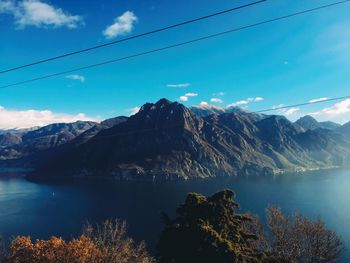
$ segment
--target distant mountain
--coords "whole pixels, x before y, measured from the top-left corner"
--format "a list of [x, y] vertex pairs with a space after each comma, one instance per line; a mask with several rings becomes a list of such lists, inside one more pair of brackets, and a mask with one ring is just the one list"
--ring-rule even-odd
[[205, 117], [214, 114], [235, 113], [244, 115], [249, 114], [253, 118], [256, 120], [264, 119], [262, 118], [266, 117], [266, 115], [255, 113], [239, 107], [233, 107], [235, 106], [227, 107], [225, 108], [213, 105], [207, 104], [203, 104], [205, 105], [199, 105], [191, 107], [190, 110], [200, 117]]
[[218, 106], [207, 104], [203, 105], [193, 106], [189, 109], [198, 116], [203, 117], [208, 116], [212, 114], [221, 114], [226, 113], [226, 109]]
[[336, 131], [338, 131], [338, 132], [346, 134], [350, 136], [350, 122], [348, 122], [343, 125], [337, 128]]
[[0, 147], [2, 148], [6, 147], [10, 147], [21, 143], [22, 141], [21, 134], [16, 133], [12, 132], [8, 132], [4, 133], [1, 133], [0, 136]]
[[39, 129], [41, 127], [30, 127], [32, 128], [16, 129], [17, 128], [13, 129], [0, 129], [0, 134], [8, 133], [12, 133], [21, 134], [31, 131]]
[[100, 125], [104, 127], [105, 128], [110, 128], [123, 122], [124, 122], [129, 118], [125, 116], [117, 116], [119, 117], [115, 117], [113, 118], [107, 119], [101, 122]]
[[69, 142], [87, 130], [88, 130], [97, 124], [93, 122], [87, 122], [80, 121], [73, 123], [61, 123], [48, 125], [35, 130], [23, 131], [20, 132], [16, 131], [0, 134], [0, 160], [19, 160], [28, 156], [31, 162], [33, 159], [39, 152], [55, 148], [65, 144]]
[[124, 122], [129, 118], [124, 116], [120, 116], [113, 118], [107, 119], [98, 124], [96, 124], [91, 128], [82, 133], [69, 143], [68, 147], [75, 147], [86, 142], [95, 136], [101, 131], [112, 127]]
[[110, 128], [127, 120], [127, 117], [121, 116], [114, 118], [108, 119], [100, 123], [85, 121], [79, 121], [72, 123], [58, 123], [45, 126], [37, 129], [19, 130], [12, 130], [5, 133], [0, 133], [0, 167], [7, 167], [34, 168], [38, 165], [58, 155], [63, 154], [75, 147], [88, 141], [104, 129]]
[[334, 131], [343, 136], [342, 137], [342, 138], [347, 141], [350, 142], [350, 122], [349, 122], [335, 129]]
[[334, 122], [328, 121], [323, 122], [319, 122], [314, 118], [308, 115], [302, 117], [295, 122], [306, 130], [313, 130], [319, 128], [333, 130], [341, 126], [341, 125]]
[[53, 159], [38, 169], [34, 176], [86, 176], [115, 177], [125, 179], [154, 179], [159, 180], [176, 179], [203, 178], [228, 175], [253, 174], [257, 175], [287, 171], [299, 171], [307, 169], [314, 169], [345, 165], [350, 163], [350, 143], [344, 140], [343, 137], [324, 129], [307, 130], [281, 116], [266, 116], [257, 119], [255, 115], [240, 112], [215, 114], [207, 115], [203, 117], [179, 103], [162, 99], [156, 103], [147, 103], [143, 105], [139, 112], [118, 125], [103, 130], [88, 140], [71, 149], [63, 155]]

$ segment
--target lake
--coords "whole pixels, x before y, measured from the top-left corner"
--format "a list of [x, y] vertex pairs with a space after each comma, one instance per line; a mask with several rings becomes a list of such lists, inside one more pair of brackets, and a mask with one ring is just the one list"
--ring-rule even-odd
[[[328, 227], [340, 234], [348, 247], [350, 243], [350, 170], [326, 170], [295, 175], [281, 175], [273, 177], [247, 178], [223, 178], [183, 182], [138, 182], [98, 181], [94, 180], [65, 182], [39, 183], [30, 182], [21, 177], [6, 175], [0, 176], [0, 233], [6, 237], [14, 235], [30, 235], [35, 238], [47, 238], [52, 235], [58, 235], [67, 238], [77, 235], [80, 231], [82, 224], [88, 220], [93, 223], [116, 217], [127, 220], [129, 228], [129, 234], [137, 240], [146, 240], [148, 246], [153, 252], [162, 227], [159, 217], [160, 212], [164, 211], [173, 216], [177, 204], [183, 201], [188, 192], [197, 192], [207, 195], [228, 187], [237, 193], [237, 199], [241, 206], [243, 211], [249, 211], [258, 215], [264, 220], [265, 208], [270, 204], [280, 205], [284, 212], [290, 213], [296, 210], [311, 218], [321, 217]], [[343, 262], [350, 262], [350, 254], [348, 250], [343, 258]]]

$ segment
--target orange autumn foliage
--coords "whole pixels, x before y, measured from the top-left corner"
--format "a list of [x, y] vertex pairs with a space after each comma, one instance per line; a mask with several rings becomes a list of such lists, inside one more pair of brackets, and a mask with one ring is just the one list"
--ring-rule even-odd
[[81, 235], [79, 238], [66, 242], [62, 239], [57, 237], [52, 237], [48, 240], [37, 240], [33, 244], [30, 237], [25, 237], [21, 236], [14, 239], [11, 244], [8, 259], [8, 263], [21, 263], [25, 262], [32, 263], [80, 263], [101, 262], [102, 254], [100, 250], [95, 245], [90, 238]]
[[33, 243], [30, 237], [20, 236], [13, 239], [6, 254], [4, 262], [9, 263], [152, 263], [153, 259], [147, 253], [144, 243], [138, 245], [130, 238], [126, 236], [126, 222], [112, 221], [107, 220], [102, 225], [98, 225], [96, 229], [90, 225], [86, 226], [81, 235], [77, 238], [67, 241], [59, 237], [52, 237], [47, 240], [37, 240]]

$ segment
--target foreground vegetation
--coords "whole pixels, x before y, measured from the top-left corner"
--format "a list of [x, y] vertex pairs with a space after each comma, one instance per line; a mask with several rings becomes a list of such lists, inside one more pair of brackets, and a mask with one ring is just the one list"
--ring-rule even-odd
[[235, 196], [231, 190], [225, 190], [208, 197], [194, 193], [189, 194], [184, 203], [177, 208], [177, 217], [172, 220], [163, 214], [165, 226], [161, 236], [158, 248], [158, 259], [160, 263], [175, 262], [173, 263], [200, 262], [295, 262], [319, 263], [337, 262], [344, 251], [344, 244], [336, 233], [326, 228], [325, 224], [319, 220], [311, 221], [297, 213], [289, 217], [285, 216], [279, 208], [271, 207], [267, 209], [267, 221], [268, 229], [264, 231], [258, 219], [250, 214], [241, 214], [236, 211], [239, 206], [234, 200]]
[[104, 263], [149, 263], [153, 262], [166, 263], [189, 263], [199, 262], [203, 263], [250, 262], [291, 262], [320, 263], [337, 262], [344, 251], [344, 244], [336, 233], [326, 228], [325, 224], [321, 220], [311, 221], [298, 213], [288, 217], [278, 208], [271, 207], [267, 209], [267, 227], [265, 231], [256, 217], [250, 214], [242, 214], [237, 212], [238, 204], [234, 201], [235, 195], [231, 190], [225, 190], [208, 197], [194, 193], [190, 193], [183, 204], [176, 209], [177, 216], [174, 220], [163, 214], [162, 219], [165, 225], [158, 244], [156, 257], [152, 258], [147, 251], [144, 243], [137, 244], [126, 235], [126, 222], [114, 221], [107, 221], [96, 227], [86, 225], [80, 236], [67, 242], [60, 237], [53, 237], [47, 240], [37, 240], [33, 242], [30, 237], [18, 236], [11, 241], [8, 247], [0, 244], [0, 261], [8, 263]]
[[106, 221], [101, 225], [94, 228], [90, 225], [86, 225], [80, 236], [67, 242], [59, 237], [52, 237], [47, 240], [37, 240], [33, 242], [30, 237], [20, 236], [13, 239], [7, 249], [2, 250], [1, 262], [12, 263], [105, 263], [109, 262], [124, 263], [150, 263], [154, 261], [149, 255], [143, 242], [137, 246], [132, 239], [126, 236], [126, 224], [117, 220], [113, 221]]

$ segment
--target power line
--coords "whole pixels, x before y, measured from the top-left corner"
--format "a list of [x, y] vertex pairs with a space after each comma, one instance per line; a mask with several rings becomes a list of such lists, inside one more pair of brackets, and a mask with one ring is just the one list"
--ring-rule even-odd
[[33, 62], [23, 65], [12, 68], [7, 69], [0, 71], [0, 74], [2, 74], [13, 71], [28, 67], [63, 58], [90, 51], [97, 49], [124, 42], [139, 38], [164, 31], [178, 27], [193, 23], [203, 20], [228, 13], [262, 3], [268, 0], [260, 0], [255, 2], [254, 2], [240, 6], [228, 9], [208, 15], [186, 21], [172, 25], [150, 31], [136, 35], [118, 40], [109, 42], [104, 44], [98, 45], [83, 49], [63, 54], [45, 59]]
[[2, 86], [0, 88], [6, 88], [28, 83], [49, 78], [87, 69], [97, 67], [104, 65], [113, 63], [142, 56], [166, 50], [171, 49], [193, 43], [213, 38], [235, 32], [251, 28], [286, 19], [300, 15], [316, 11], [345, 3], [350, 2], [350, 0], [345, 0], [337, 2], [297, 12], [275, 18], [267, 20], [236, 28], [222, 32], [202, 37], [179, 43], [155, 49], [131, 55], [110, 60], [73, 69], [56, 73], [46, 75], [22, 81]]
[[252, 114], [274, 111], [291, 108], [304, 106], [311, 105], [328, 102], [333, 101], [341, 100], [350, 98], [350, 94], [349, 96], [346, 96], [334, 98], [325, 99], [317, 101], [312, 101], [296, 104], [284, 106], [279, 107], [275, 107], [258, 111], [248, 112]]

